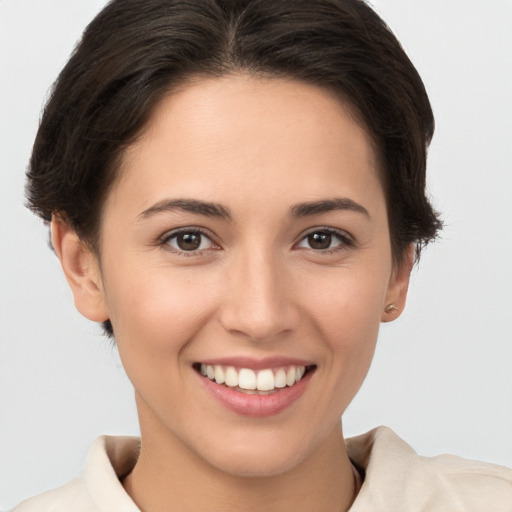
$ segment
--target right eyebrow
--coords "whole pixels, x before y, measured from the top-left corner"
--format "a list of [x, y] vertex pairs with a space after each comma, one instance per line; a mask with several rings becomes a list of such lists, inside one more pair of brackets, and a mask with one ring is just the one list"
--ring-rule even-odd
[[156, 203], [142, 212], [137, 216], [137, 220], [142, 221], [159, 214], [179, 210], [206, 216], [209, 217], [215, 217], [230, 220], [232, 219], [229, 209], [225, 206], [218, 203], [214, 203], [200, 200], [190, 199], [164, 199]]
[[291, 208], [291, 213], [293, 217], [302, 217], [318, 215], [332, 211], [351, 211], [362, 214], [371, 220], [371, 217], [367, 209], [358, 203], [349, 198], [342, 197], [340, 198], [333, 198], [310, 202], [300, 203]]

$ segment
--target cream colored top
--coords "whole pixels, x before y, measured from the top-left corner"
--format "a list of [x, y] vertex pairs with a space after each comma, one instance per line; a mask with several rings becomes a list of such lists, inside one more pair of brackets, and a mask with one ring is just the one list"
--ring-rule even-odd
[[[501, 466], [462, 459], [456, 456], [446, 455], [430, 458], [419, 456], [402, 440], [388, 428], [380, 427], [363, 435], [346, 440], [350, 458], [364, 476], [364, 482], [350, 512], [512, 512], [512, 470]], [[16, 507], [13, 512], [140, 512], [119, 481], [131, 471], [139, 453], [139, 439], [134, 437], [117, 437], [101, 436], [91, 447], [81, 476], [61, 487], [26, 500]]]

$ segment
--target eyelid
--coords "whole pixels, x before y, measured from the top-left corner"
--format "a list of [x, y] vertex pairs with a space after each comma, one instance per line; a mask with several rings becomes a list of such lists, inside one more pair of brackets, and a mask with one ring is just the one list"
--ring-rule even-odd
[[335, 236], [341, 241], [340, 245], [330, 249], [325, 249], [321, 250], [310, 248], [308, 248], [312, 251], [319, 253], [326, 253], [333, 252], [337, 250], [342, 250], [348, 247], [356, 245], [356, 242], [353, 236], [344, 230], [327, 226], [318, 226], [311, 228], [301, 234], [298, 240], [293, 246], [296, 247], [309, 236], [315, 233], [327, 233]]
[[[184, 226], [172, 229], [165, 232], [157, 239], [156, 244], [162, 246], [170, 252], [181, 255], [190, 256], [196, 256], [201, 254], [206, 251], [212, 250], [219, 250], [221, 247], [216, 238], [209, 230], [198, 226]], [[297, 241], [294, 245], [295, 248], [310, 235], [314, 233], [327, 233], [336, 237], [340, 240], [340, 244], [334, 248], [321, 250], [310, 248], [308, 249], [312, 251], [325, 254], [345, 249], [357, 244], [353, 236], [344, 230], [327, 226], [317, 226], [308, 229], [300, 235]], [[212, 243], [213, 247], [207, 249], [192, 251], [184, 251], [171, 247], [168, 243], [170, 239], [179, 235], [181, 233], [197, 233], [207, 238]]]
[[[216, 240], [214, 235], [210, 231], [198, 226], [185, 226], [169, 230], [157, 238], [157, 245], [161, 246], [166, 250], [174, 254], [189, 256], [197, 256], [208, 250], [216, 250], [220, 249], [220, 245]], [[207, 249], [192, 251], [181, 251], [173, 247], [168, 243], [170, 239], [177, 236], [182, 233], [197, 233], [211, 241], [212, 247]]]

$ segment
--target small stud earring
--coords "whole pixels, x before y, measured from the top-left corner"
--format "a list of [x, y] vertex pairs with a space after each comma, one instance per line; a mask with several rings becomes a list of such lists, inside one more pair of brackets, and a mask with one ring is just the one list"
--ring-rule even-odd
[[391, 313], [393, 310], [398, 309], [396, 305], [393, 303], [389, 303], [385, 308], [385, 313]]

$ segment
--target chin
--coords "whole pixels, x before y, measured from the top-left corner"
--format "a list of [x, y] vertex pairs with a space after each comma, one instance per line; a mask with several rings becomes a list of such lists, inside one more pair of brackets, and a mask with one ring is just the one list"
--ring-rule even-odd
[[238, 455], [232, 459], [218, 461], [217, 468], [225, 473], [235, 477], [246, 478], [262, 478], [279, 476], [293, 470], [301, 462], [301, 458], [294, 456], [284, 456], [280, 457], [275, 454], [270, 457], [262, 457], [261, 453], [250, 456]]
[[300, 465], [311, 451], [305, 448], [306, 443], [294, 442], [289, 438], [271, 440], [265, 439], [251, 440], [251, 442], [237, 443], [230, 442], [228, 446], [223, 446], [209, 455], [203, 450], [202, 455], [211, 466], [231, 476], [245, 478], [259, 478], [272, 477], [287, 473]]

